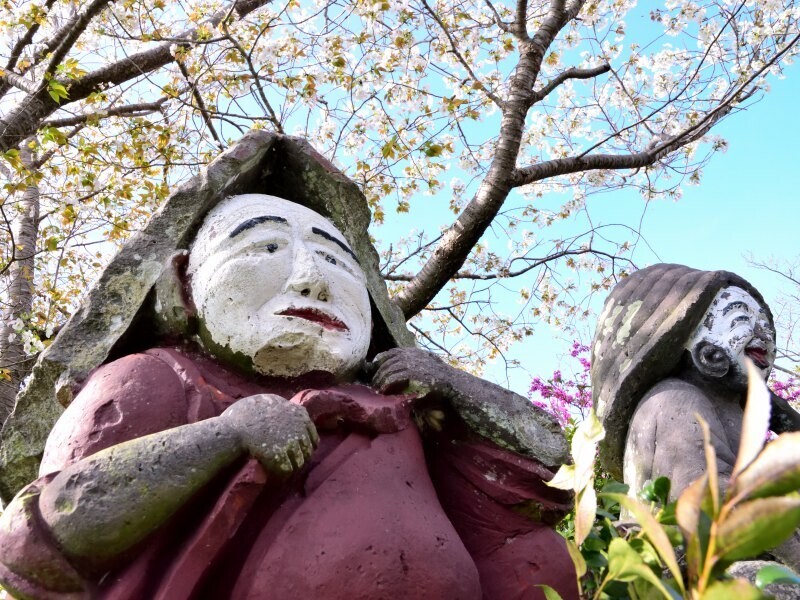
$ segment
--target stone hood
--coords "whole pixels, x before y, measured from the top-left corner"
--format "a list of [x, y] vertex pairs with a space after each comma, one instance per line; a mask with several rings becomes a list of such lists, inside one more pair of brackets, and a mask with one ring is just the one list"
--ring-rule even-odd
[[0, 497], [6, 502], [21, 488], [36, 477], [44, 445], [50, 430], [65, 406], [71, 402], [74, 390], [94, 368], [109, 360], [147, 346], [157, 328], [153, 326], [156, 284], [176, 251], [187, 248], [206, 213], [222, 198], [241, 193], [262, 193], [274, 195], [302, 204], [330, 219], [345, 236], [364, 269], [372, 306], [374, 328], [370, 353], [374, 353], [394, 347], [415, 345], [413, 336], [407, 329], [401, 312], [390, 300], [378, 267], [379, 258], [369, 239], [368, 230], [370, 214], [366, 199], [354, 184], [302, 139], [258, 131], [251, 131], [170, 196], [141, 232], [128, 241], [107, 267], [78, 310], [39, 358], [25, 387], [18, 396], [14, 411], [7, 420], [0, 435]]

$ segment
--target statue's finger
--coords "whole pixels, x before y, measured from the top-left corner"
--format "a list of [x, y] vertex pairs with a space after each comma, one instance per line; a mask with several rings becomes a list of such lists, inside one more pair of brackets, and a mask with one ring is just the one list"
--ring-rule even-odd
[[379, 388], [382, 393], [390, 394], [402, 392], [409, 386], [410, 380], [408, 374], [404, 371], [400, 371], [388, 375], [382, 382]]
[[309, 434], [308, 428], [305, 431], [301, 433], [298, 439], [298, 443], [304, 457], [304, 458], [308, 458], [313, 452], [315, 447], [313, 442]]
[[303, 466], [305, 462], [305, 457], [298, 441], [291, 442], [287, 450], [287, 455], [291, 463], [293, 472], [294, 471], [300, 470]]
[[307, 428], [308, 436], [312, 444], [313, 448], [318, 447], [320, 439], [318, 433], [314, 424], [310, 422], [307, 424]]
[[373, 358], [373, 362], [380, 365], [382, 364], [394, 356], [398, 355], [402, 350], [399, 348], [392, 348], [392, 349], [382, 352], [378, 354]]

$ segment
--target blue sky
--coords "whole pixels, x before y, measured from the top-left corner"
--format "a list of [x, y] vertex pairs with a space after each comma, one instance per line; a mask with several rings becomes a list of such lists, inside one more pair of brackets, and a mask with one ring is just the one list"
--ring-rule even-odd
[[[765, 260], [771, 257], [790, 259], [800, 254], [800, 153], [797, 148], [800, 143], [800, 64], [787, 68], [785, 80], [771, 80], [771, 91], [745, 111], [731, 116], [713, 130], [728, 140], [728, 152], [716, 154], [704, 170], [704, 176], [698, 186], [684, 186], [681, 200], [656, 200], [647, 205], [642, 231], [657, 257], [640, 244], [633, 257], [640, 267], [657, 262], [673, 262], [708, 270], [724, 269], [740, 274], [753, 284], [773, 306], [783, 284], [774, 274], [749, 266], [747, 256]], [[499, 363], [488, 370], [485, 376], [526, 395], [532, 375], [547, 377], [556, 368], [563, 367], [566, 375], [575, 361], [563, 360], [569, 349], [569, 342], [542, 325], [531, 340], [515, 347], [510, 354], [521, 361], [522, 367], [509, 372]], [[636, 190], [622, 190], [589, 199], [593, 217], [608, 223], [627, 221], [642, 214], [643, 202]]]

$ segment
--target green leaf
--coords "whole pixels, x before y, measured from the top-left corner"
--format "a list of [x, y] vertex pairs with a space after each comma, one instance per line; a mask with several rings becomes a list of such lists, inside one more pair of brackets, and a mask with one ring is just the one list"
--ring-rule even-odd
[[731, 580], [714, 582], [705, 592], [701, 597], [701, 600], [767, 600], [768, 597], [747, 581], [743, 579], [738, 578]]
[[605, 437], [605, 432], [601, 423], [594, 411], [591, 411], [587, 418], [579, 425], [574, 434], [571, 445], [571, 452], [575, 467], [575, 490], [579, 491], [588, 486], [593, 476], [598, 443]]
[[714, 519], [718, 514], [720, 509], [719, 492], [719, 479], [718, 468], [715, 449], [710, 440], [710, 430], [705, 420], [699, 414], [695, 414], [703, 432], [704, 444], [704, 450], [706, 462], [706, 474], [708, 478], [708, 483], [707, 487], [710, 497], [710, 516]]
[[772, 584], [785, 584], [800, 585], [800, 576], [787, 567], [776, 564], [772, 564], [761, 568], [756, 575], [755, 584], [757, 588], [762, 589], [766, 586]]
[[68, 98], [68, 93], [66, 89], [63, 84], [52, 78], [48, 83], [48, 92], [51, 97], [56, 103], [60, 103], [60, 100]]
[[550, 487], [558, 489], [575, 491], [575, 469], [574, 465], [563, 464], [550, 481], [544, 482]]
[[736, 477], [728, 495], [732, 498], [754, 498], [778, 496], [800, 489], [800, 454], [796, 451], [800, 444], [800, 432], [785, 433], [768, 444], [754, 461]]
[[731, 481], [735, 480], [739, 473], [743, 471], [758, 455], [762, 450], [768, 432], [771, 408], [770, 393], [758, 370], [749, 358], [745, 358], [748, 374], [748, 392], [737, 459], [732, 472]]
[[645, 563], [640, 555], [631, 546], [627, 541], [621, 538], [615, 538], [611, 543], [609, 549], [609, 567], [606, 579], [627, 582], [643, 579], [654, 586], [666, 600], [681, 598], [676, 592], [664, 584], [659, 578]]
[[591, 483], [578, 492], [575, 511], [575, 543], [581, 545], [591, 531], [595, 519], [597, 507], [597, 500], [596, 493]]
[[644, 485], [639, 494], [640, 498], [648, 502], [655, 502], [663, 505], [667, 505], [671, 485], [670, 480], [666, 477], [659, 477], [654, 481], [649, 481]]
[[693, 533], [697, 531], [701, 510], [702, 512], [704, 505], [708, 510], [711, 500], [708, 485], [708, 474], [704, 475], [690, 484], [681, 494], [677, 502], [676, 509], [676, 519], [685, 537], [689, 540]]
[[617, 494], [607, 494], [606, 496], [616, 500], [632, 514], [642, 528], [642, 530], [658, 553], [664, 563], [675, 579], [682, 593], [684, 591], [683, 580], [673, 547], [666, 532], [651, 513], [648, 506], [631, 497]]
[[561, 596], [556, 590], [549, 586], [544, 584], [539, 584], [535, 586], [540, 588], [544, 594], [546, 600], [562, 600]]
[[768, 549], [776, 547], [791, 535], [800, 522], [800, 496], [755, 499], [739, 505], [725, 520], [718, 524], [716, 549], [719, 560], [732, 561], [753, 557]]
[[578, 547], [572, 540], [566, 539], [566, 546], [569, 554], [576, 568], [576, 575], [579, 581], [587, 571], [587, 567], [586, 562]]
[[690, 581], [696, 579], [703, 570], [710, 537], [711, 519], [709, 515], [713, 512], [712, 499], [708, 483], [708, 475], [704, 474], [701, 478], [694, 481], [681, 493], [676, 505], [676, 519], [685, 539], [687, 567]]

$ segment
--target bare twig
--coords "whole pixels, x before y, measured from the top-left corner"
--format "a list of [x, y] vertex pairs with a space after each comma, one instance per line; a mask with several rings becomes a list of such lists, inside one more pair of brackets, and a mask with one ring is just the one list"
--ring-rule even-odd
[[476, 83], [485, 94], [490, 99], [500, 108], [503, 109], [503, 101], [489, 89], [485, 87], [481, 81], [473, 71], [471, 67], [460, 52], [450, 32], [438, 15], [431, 7], [426, 0], [422, 0], [423, 5], [427, 11], [439, 26], [447, 38], [450, 44], [451, 50], [468, 74], [471, 80]]
[[531, 104], [535, 103], [545, 98], [564, 82], [571, 79], [589, 79], [600, 75], [610, 71], [612, 67], [607, 63], [597, 67], [586, 69], [570, 68], [560, 74], [547, 83], [539, 91], [534, 91], [531, 97]]
[[211, 117], [195, 81], [193, 81], [187, 69], [181, 60], [176, 60], [179, 70], [190, 86], [191, 92], [195, 100], [198, 109], [206, 126], [219, 147], [223, 148], [224, 146], [213, 124]]
[[59, 31], [53, 39], [56, 40], [56, 44], [50, 56], [43, 81], [47, 80], [49, 75], [52, 75], [80, 36], [88, 26], [92, 19], [105, 9], [113, 0], [93, 0], [86, 8], [71, 24]]
[[69, 117], [48, 120], [43, 122], [41, 126], [63, 127], [67, 127], [115, 116], [139, 116], [155, 112], [160, 111], [165, 103], [172, 98], [165, 96], [154, 102], [133, 104], [110, 108], [90, 113], [79, 114]]

